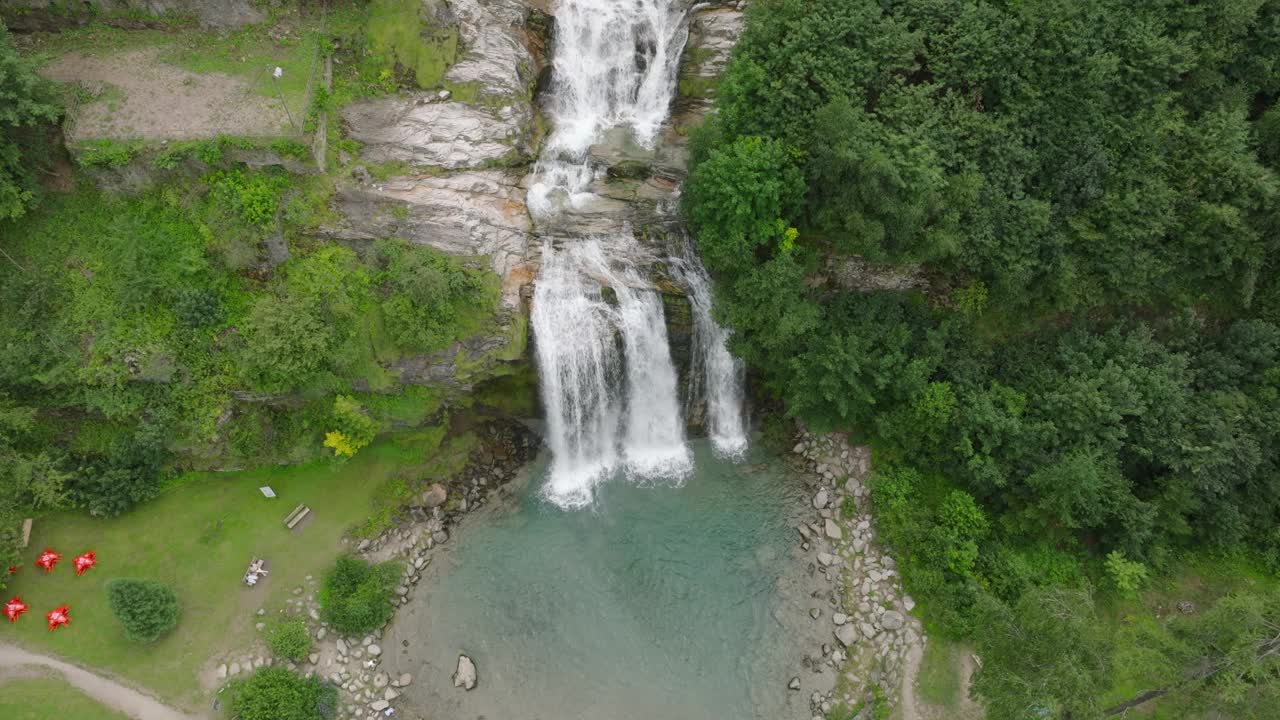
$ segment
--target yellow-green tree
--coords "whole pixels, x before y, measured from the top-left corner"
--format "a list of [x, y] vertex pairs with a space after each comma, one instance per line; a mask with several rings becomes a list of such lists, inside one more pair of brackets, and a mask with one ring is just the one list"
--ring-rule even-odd
[[343, 457], [352, 457], [361, 449], [370, 444], [376, 435], [377, 428], [376, 423], [356, 400], [346, 395], [338, 395], [335, 399], [330, 421], [337, 428], [326, 433], [324, 445], [333, 449], [336, 456]]

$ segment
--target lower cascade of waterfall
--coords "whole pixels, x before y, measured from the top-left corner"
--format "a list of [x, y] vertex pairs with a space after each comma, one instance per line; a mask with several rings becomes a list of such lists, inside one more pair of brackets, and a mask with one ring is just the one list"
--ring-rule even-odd
[[[547, 414], [547, 435], [553, 458], [545, 496], [563, 508], [590, 505], [596, 485], [621, 467], [628, 477], [639, 482], [680, 482], [693, 468], [686, 441], [676, 371], [671, 358], [661, 297], [633, 267], [617, 260], [610, 262], [598, 240], [583, 240], [558, 251], [549, 245], [543, 250], [543, 265], [535, 291], [532, 314], [543, 399]], [[705, 401], [707, 426], [714, 451], [722, 457], [738, 458], [748, 447], [743, 408], [743, 366], [726, 348], [727, 333], [711, 317], [709, 278], [694, 254], [668, 261], [669, 266], [688, 291], [694, 318], [693, 354], [686, 408]]]
[[[546, 496], [563, 507], [582, 507], [592, 502], [594, 486], [621, 466], [629, 477], [641, 481], [681, 481], [693, 467], [685, 441], [675, 371], [670, 355], [661, 300], [632, 267], [615, 270], [597, 241], [587, 239], [559, 252], [549, 246], [544, 249], [542, 271], [536, 286], [531, 319], [536, 339], [543, 399], [547, 414], [548, 440], [553, 456]], [[604, 287], [611, 289], [617, 302], [606, 301]]]

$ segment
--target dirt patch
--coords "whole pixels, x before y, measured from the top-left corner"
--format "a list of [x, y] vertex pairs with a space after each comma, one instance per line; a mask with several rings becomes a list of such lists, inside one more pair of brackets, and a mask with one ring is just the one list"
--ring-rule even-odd
[[67, 135], [71, 142], [96, 139], [197, 139], [228, 135], [259, 137], [292, 135], [289, 118], [279, 99], [255, 94], [249, 80], [220, 73], [197, 74], [161, 61], [162, 48], [152, 47], [99, 55], [72, 53], [62, 56], [44, 69], [43, 73], [53, 80], [85, 86], [93, 97], [81, 103]]

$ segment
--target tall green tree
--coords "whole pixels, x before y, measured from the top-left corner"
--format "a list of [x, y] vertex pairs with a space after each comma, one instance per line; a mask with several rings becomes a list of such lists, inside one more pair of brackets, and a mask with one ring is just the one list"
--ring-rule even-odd
[[21, 217], [36, 200], [36, 184], [29, 153], [23, 147], [36, 138], [41, 127], [56, 122], [62, 112], [51, 82], [38, 75], [33, 61], [19, 53], [7, 28], [0, 22], [0, 221]]

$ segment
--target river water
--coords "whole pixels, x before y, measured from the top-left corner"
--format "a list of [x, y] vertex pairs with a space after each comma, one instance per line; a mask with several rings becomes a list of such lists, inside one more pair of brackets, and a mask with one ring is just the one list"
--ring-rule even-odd
[[[407, 697], [432, 719], [545, 720], [700, 720], [808, 718], [808, 699], [786, 689], [788, 678], [799, 673], [802, 651], [830, 641], [828, 623], [812, 623], [806, 613], [817, 585], [801, 560], [794, 526], [806, 499], [782, 463], [755, 448], [741, 465], [721, 460], [706, 441], [691, 441], [694, 473], [680, 486], [641, 486], [620, 476], [600, 485], [591, 509], [565, 510], [545, 500], [538, 488], [547, 481], [547, 460], [539, 459], [511, 500], [470, 516], [448, 545], [438, 550], [410, 605], [402, 609], [384, 644], [386, 669], [415, 675]], [[479, 687], [466, 693], [450, 682], [460, 652], [474, 658], [479, 670]]]

